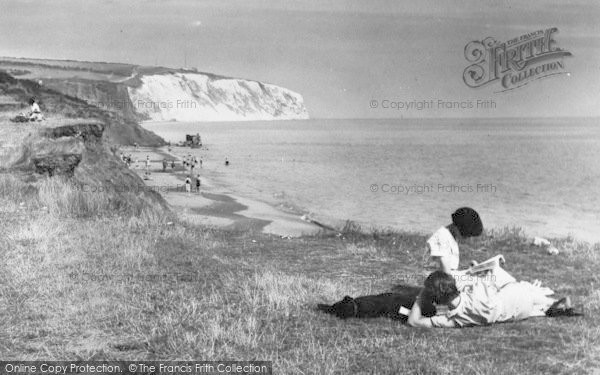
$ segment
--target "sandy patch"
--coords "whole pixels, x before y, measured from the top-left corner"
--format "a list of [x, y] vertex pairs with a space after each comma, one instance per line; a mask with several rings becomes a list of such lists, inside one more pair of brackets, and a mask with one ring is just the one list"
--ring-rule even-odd
[[[133, 162], [131, 167], [143, 178], [147, 186], [160, 193], [172, 208], [185, 221], [193, 224], [242, 230], [256, 230], [277, 235], [294, 237], [318, 232], [320, 227], [304, 221], [297, 215], [281, 211], [266, 203], [245, 197], [235, 193], [235, 186], [224, 186], [222, 182], [218, 182], [211, 177], [215, 172], [207, 168], [197, 168], [192, 175], [200, 174], [202, 183], [200, 193], [195, 192], [194, 180], [192, 184], [192, 193], [188, 194], [185, 190], [185, 178], [191, 174], [182, 166], [182, 156], [189, 154], [191, 149], [173, 146], [170, 153], [168, 147], [154, 148], [140, 147], [136, 149], [132, 147], [123, 147], [121, 151], [126, 155], [131, 154]], [[168, 167], [163, 171], [162, 160], [166, 158], [169, 162]], [[148, 156], [150, 163], [147, 176], [145, 161]], [[175, 168], [171, 167], [170, 160], [176, 160]]]

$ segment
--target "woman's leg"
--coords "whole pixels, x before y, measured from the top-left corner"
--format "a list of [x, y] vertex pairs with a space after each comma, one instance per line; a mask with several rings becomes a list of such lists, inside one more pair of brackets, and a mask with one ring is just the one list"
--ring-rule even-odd
[[497, 297], [499, 301], [499, 306], [501, 306], [499, 317], [499, 321], [520, 320], [530, 317], [538, 317], [545, 316], [545, 312], [556, 302], [556, 299], [549, 297], [543, 289], [535, 286], [528, 282], [523, 282], [512, 283], [508, 284], [499, 290]]

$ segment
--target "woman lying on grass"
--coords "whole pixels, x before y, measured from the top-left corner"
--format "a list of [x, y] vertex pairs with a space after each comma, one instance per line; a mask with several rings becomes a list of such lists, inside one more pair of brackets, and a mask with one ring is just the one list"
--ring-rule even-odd
[[[548, 297], [543, 288], [527, 282], [511, 282], [498, 289], [494, 283], [488, 282], [484, 279], [480, 279], [459, 292], [454, 277], [442, 271], [435, 271], [427, 277], [422, 290], [412, 308], [408, 317], [408, 325], [415, 327], [459, 328], [522, 320], [532, 317], [547, 316], [578, 316], [583, 314], [574, 312], [568, 297], [558, 300]], [[429, 317], [422, 316], [421, 307], [422, 301], [430, 301], [436, 304], [448, 306], [448, 310], [446, 314]]]

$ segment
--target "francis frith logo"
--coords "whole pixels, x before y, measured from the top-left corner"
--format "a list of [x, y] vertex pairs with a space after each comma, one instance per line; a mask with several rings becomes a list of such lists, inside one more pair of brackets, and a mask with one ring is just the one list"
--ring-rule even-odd
[[466, 85], [473, 88], [496, 82], [500, 85], [500, 91], [506, 91], [521, 87], [535, 80], [559, 74], [567, 73], [563, 59], [573, 54], [558, 47], [558, 43], [555, 39], [558, 30], [555, 26], [544, 30], [539, 30], [519, 36], [505, 42], [499, 42], [491, 37], [478, 41], [472, 41], [465, 46], [464, 55], [471, 64], [464, 70], [463, 79]]

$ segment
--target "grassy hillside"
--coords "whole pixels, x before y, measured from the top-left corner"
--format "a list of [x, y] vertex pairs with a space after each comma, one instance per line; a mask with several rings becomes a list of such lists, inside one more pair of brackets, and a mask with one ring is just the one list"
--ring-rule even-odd
[[157, 146], [166, 143], [160, 137], [140, 127], [135, 118], [128, 118], [121, 112], [108, 110], [87, 103], [80, 99], [63, 94], [33, 81], [14, 78], [8, 74], [0, 71], [0, 94], [3, 98], [4, 108], [4, 117], [11, 117], [22, 111], [28, 111], [27, 103], [30, 97], [34, 96], [39, 100], [42, 111], [47, 118], [94, 119], [105, 124], [107, 128], [106, 132], [107, 142], [114, 144], [132, 144], [136, 142], [141, 145]]
[[[582, 319], [537, 319], [492, 327], [455, 330], [412, 329], [387, 319], [342, 321], [315, 311], [314, 306], [321, 302], [332, 302], [347, 294], [352, 296], [389, 291], [398, 283], [416, 283], [422, 280], [420, 269], [424, 236], [404, 233], [382, 233], [371, 235], [347, 233], [340, 237], [321, 236], [289, 240], [253, 233], [232, 233], [195, 227], [158, 216], [96, 217], [76, 220], [47, 213], [28, 202], [20, 205], [5, 197], [0, 204], [2, 251], [0, 294], [0, 355], [6, 359], [202, 359], [273, 360], [276, 374], [514, 374], [583, 373], [600, 365], [600, 295], [597, 289], [598, 250], [565, 241], [562, 256], [553, 258], [541, 253], [513, 230], [486, 236], [463, 247], [463, 260], [481, 259], [497, 252], [506, 255], [509, 270], [520, 278], [540, 278], [560, 293], [567, 293], [586, 304], [588, 316]], [[474, 249], [483, 244], [489, 249], [483, 253]]]
[[177, 72], [192, 72], [204, 74], [214, 79], [223, 78], [232, 78], [205, 72], [200, 72], [195, 69], [186, 69], [182, 68], [178, 69], [158, 66], [143, 66], [121, 63], [79, 61], [5, 57], [0, 57], [0, 70], [4, 70], [14, 75], [22, 76], [22, 78], [33, 80], [58, 78], [60, 76], [70, 78], [93, 79], [111, 82], [123, 81], [127, 78], [137, 73], [149, 75], [170, 73]]
[[[33, 82], [15, 79], [0, 72], [0, 89], [2, 102], [10, 109], [0, 113], [0, 173], [4, 194], [17, 199], [23, 194], [49, 209], [53, 207], [58, 213], [79, 216], [97, 215], [103, 213], [134, 212], [138, 214], [145, 210], [161, 210], [166, 208], [166, 204], [160, 195], [152, 191], [137, 191], [144, 183], [135, 173], [127, 168], [111, 151], [110, 146], [115, 143], [112, 133], [123, 125], [118, 123], [120, 118], [81, 101], [44, 88]], [[18, 112], [19, 106], [32, 96], [39, 98], [43, 112], [48, 119], [42, 122], [14, 123], [9, 120]], [[82, 186], [89, 189], [94, 188], [98, 193], [87, 194], [81, 191]]]
[[6, 57], [0, 57], [0, 69], [11, 71], [20, 71], [23, 78], [30, 79], [34, 79], [49, 78], [44, 74], [48, 74], [54, 71], [57, 75], [56, 71], [59, 70], [72, 75], [83, 74], [86, 72], [90, 73], [89, 78], [93, 72], [99, 75], [94, 77], [100, 77], [104, 80], [116, 79], [131, 76], [134, 72], [136, 66], [131, 64], [99, 62], [94, 62], [67, 60], [37, 59]]

